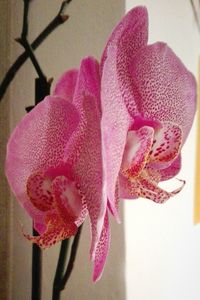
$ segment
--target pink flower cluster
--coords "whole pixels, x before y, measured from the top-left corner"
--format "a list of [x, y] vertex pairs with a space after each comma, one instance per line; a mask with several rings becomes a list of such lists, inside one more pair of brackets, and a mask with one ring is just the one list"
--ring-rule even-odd
[[148, 15], [145, 7], [136, 7], [125, 16], [113, 31], [105, 47], [100, 64], [92, 57], [84, 58], [78, 70], [74, 69], [66, 72], [57, 83], [53, 94], [47, 97], [22, 119], [14, 131], [9, 141], [6, 162], [6, 172], [9, 183], [16, 197], [34, 221], [34, 226], [40, 235], [36, 237], [25, 235], [28, 239], [44, 248], [48, 247], [59, 241], [76, 234], [78, 228], [88, 215], [90, 219], [92, 236], [90, 256], [94, 264], [93, 280], [97, 281], [102, 273], [109, 247], [110, 236], [109, 223], [109, 213], [119, 220], [118, 205], [120, 199], [143, 197], [161, 203], [178, 193], [183, 185], [170, 193], [158, 187], [159, 182], [171, 178], [177, 174], [181, 166], [181, 149], [191, 128], [196, 108], [196, 86], [194, 77], [166, 44], [159, 42], [147, 46], [148, 34]]

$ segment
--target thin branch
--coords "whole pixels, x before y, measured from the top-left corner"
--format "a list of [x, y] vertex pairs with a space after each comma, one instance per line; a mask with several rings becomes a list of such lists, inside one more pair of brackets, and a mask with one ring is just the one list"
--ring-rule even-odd
[[28, 32], [28, 16], [29, 8], [30, 0], [24, 0], [24, 7], [23, 22], [22, 31], [21, 36], [25, 38], [26, 36], [27, 38]]
[[72, 244], [70, 256], [67, 268], [65, 274], [62, 279], [60, 285], [60, 290], [62, 290], [64, 289], [67, 282], [70, 276], [74, 266], [74, 264], [76, 257], [77, 252], [80, 238], [82, 229], [82, 224], [78, 229], [76, 236], [74, 237], [73, 244]]
[[193, 0], [190, 0], [190, 1], [192, 8], [194, 16], [197, 26], [199, 32], [200, 34], [200, 22], [197, 11], [194, 4]]
[[17, 38], [16, 41], [21, 44], [24, 48], [33, 65], [34, 66], [39, 78], [41, 78], [45, 79], [46, 77], [43, 72], [34, 53], [33, 50], [26, 37], [20, 37], [22, 38]]
[[[61, 4], [62, 10], [60, 8], [59, 12], [54, 18], [47, 26], [38, 36], [33, 42], [31, 46], [33, 50], [37, 49], [48, 36], [59, 26], [66, 22], [69, 17], [68, 15], [63, 14], [65, 7], [67, 3], [64, 3], [65, 1]], [[28, 58], [29, 56], [27, 52], [23, 52], [16, 60], [13, 64], [9, 69], [2, 81], [0, 85], [0, 101], [1, 101], [8, 87], [14, 78], [16, 74], [18, 71]]]
[[62, 2], [59, 12], [60, 15], [62, 15], [66, 7], [72, 0], [66, 0]]
[[24, 8], [23, 23], [21, 37], [16, 39], [16, 41], [22, 45], [27, 53], [38, 75], [38, 77], [44, 80], [46, 79], [46, 77], [43, 72], [33, 51], [29, 42], [28, 41], [27, 37], [28, 33], [28, 18], [29, 6], [30, 0], [24, 0]]

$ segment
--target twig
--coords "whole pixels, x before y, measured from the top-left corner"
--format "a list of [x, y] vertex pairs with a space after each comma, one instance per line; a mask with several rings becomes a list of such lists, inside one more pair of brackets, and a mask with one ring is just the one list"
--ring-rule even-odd
[[58, 14], [62, 15], [65, 9], [65, 7], [73, 0], [66, 0], [62, 2], [60, 9]]
[[23, 22], [22, 31], [21, 36], [24, 38], [26, 38], [28, 34], [28, 16], [29, 8], [30, 0], [24, 0], [24, 7]]
[[46, 77], [43, 72], [32, 49], [30, 44], [29, 43], [27, 38], [28, 32], [28, 18], [29, 6], [30, 0], [24, 0], [24, 10], [23, 21], [23, 25], [22, 30], [21, 37], [16, 39], [16, 41], [22, 45], [27, 53], [32, 62], [33, 66], [34, 66], [39, 78], [45, 80], [46, 78]]
[[16, 41], [21, 44], [24, 48], [26, 52], [27, 53], [29, 58], [31, 59], [33, 66], [34, 66], [39, 78], [43, 78], [44, 81], [46, 78], [40, 66], [31, 46], [28, 41], [26, 37], [20, 37], [22, 38], [17, 38]]
[[197, 26], [199, 32], [200, 34], [200, 22], [197, 11], [196, 10], [193, 0], [190, 0], [190, 1], [192, 8], [194, 16]]
[[[54, 18], [47, 26], [38, 36], [32, 43], [31, 46], [33, 50], [37, 49], [44, 40], [59, 26], [66, 22], [69, 17], [68, 15], [63, 14], [65, 8], [68, 3], [68, 1], [64, 1], [61, 6], [59, 10], [59, 12]], [[29, 56], [27, 52], [23, 52], [16, 60], [7, 72], [0, 85], [0, 101], [1, 101], [8, 87], [14, 78], [16, 74], [21, 67], [28, 58]]]

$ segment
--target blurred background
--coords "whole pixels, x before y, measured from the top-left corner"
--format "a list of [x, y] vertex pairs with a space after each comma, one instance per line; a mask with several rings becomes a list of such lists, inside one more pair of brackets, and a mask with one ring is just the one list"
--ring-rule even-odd
[[[182, 192], [164, 205], [157, 205], [147, 200], [142, 199], [121, 203], [121, 214], [122, 224], [112, 223], [112, 233], [111, 246], [107, 263], [101, 280], [95, 284], [92, 283], [92, 270], [89, 259], [90, 232], [88, 223], [84, 224], [83, 232], [73, 273], [60, 299], [79, 300], [91, 299], [100, 300], [200, 300], [200, 225], [194, 225], [193, 219], [195, 176], [197, 118], [183, 150], [182, 169], [178, 177], [186, 180], [187, 183]], [[190, 0], [125, 0], [73, 0], [66, 11], [70, 17], [68, 21], [53, 32], [35, 52], [47, 77], [54, 77], [54, 84], [62, 72], [69, 68], [78, 67], [82, 57], [90, 55], [100, 58], [109, 34], [125, 12], [138, 5], [146, 5], [149, 13], [149, 44], [158, 41], [165, 41], [181, 59], [189, 70], [198, 78], [198, 57], [200, 53], [200, 38]], [[0, 135], [1, 139], [0, 172], [0, 299], [25, 300], [31, 299], [31, 246], [22, 236], [18, 222], [22, 222], [26, 230], [31, 232], [31, 221], [11, 195], [7, 186], [3, 168], [4, 164], [6, 143], [10, 133], [25, 113], [25, 107], [34, 104], [34, 79], [36, 75], [31, 63], [27, 61], [23, 66], [9, 88], [0, 105]], [[11, 64], [22, 51], [22, 47], [13, 40], [21, 34], [23, 1], [0, 0], [0, 81]], [[31, 5], [30, 14], [30, 29], [29, 40], [32, 41], [58, 12], [61, 1], [49, 0], [34, 0]], [[48, 250], [44, 251], [42, 277], [43, 281], [42, 300], [51, 300], [52, 283], [58, 256], [59, 244]], [[169, 190], [174, 189], [176, 182], [172, 181], [166, 185]], [[199, 1], [194, 1], [197, 11], [200, 11]]]

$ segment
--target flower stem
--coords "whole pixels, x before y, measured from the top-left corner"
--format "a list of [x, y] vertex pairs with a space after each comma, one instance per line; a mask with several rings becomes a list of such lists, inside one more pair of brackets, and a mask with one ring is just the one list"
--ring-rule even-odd
[[[37, 244], [33, 244], [32, 249], [32, 298], [30, 299], [35, 300], [40, 300], [41, 298], [41, 284], [42, 266], [42, 254], [41, 250], [38, 246]], [[33, 228], [33, 236], [37, 236], [38, 235], [37, 230], [36, 232]]]
[[69, 239], [68, 239], [61, 241], [61, 246], [59, 256], [57, 267], [54, 280], [53, 287], [53, 295], [52, 300], [58, 300], [60, 297], [60, 289], [59, 287], [60, 281], [63, 275], [64, 271], [64, 269], [67, 257], [67, 254], [69, 246]]
[[74, 238], [72, 246], [69, 260], [67, 268], [65, 273], [63, 277], [60, 285], [60, 289], [63, 290], [65, 288], [66, 284], [67, 283], [69, 279], [74, 266], [75, 261], [77, 253], [79, 243], [82, 229], [82, 225], [81, 225], [78, 230], [76, 236]]
[[65, 288], [66, 284], [69, 279], [73, 269], [77, 253], [79, 242], [82, 228], [82, 224], [78, 229], [77, 233], [74, 238], [72, 243], [70, 255], [65, 273], [64, 270], [67, 258], [67, 253], [69, 246], [69, 239], [62, 241], [61, 246], [58, 262], [54, 281], [53, 288], [52, 300], [60, 300], [61, 292]]
[[[32, 249], [32, 296], [31, 300], [40, 300], [41, 298], [41, 293], [42, 283], [41, 279], [42, 275], [42, 252], [40, 248], [37, 244], [33, 244]], [[48, 95], [50, 91], [50, 85], [48, 82], [44, 81], [40, 78], [36, 78], [35, 81], [35, 105], [37, 105], [44, 98], [44, 94]], [[37, 231], [36, 231], [33, 226], [33, 236], [37, 236], [38, 235]], [[31, 106], [33, 107], [26, 108], [27, 112], [29, 112], [35, 106]]]

